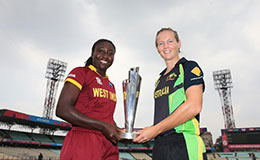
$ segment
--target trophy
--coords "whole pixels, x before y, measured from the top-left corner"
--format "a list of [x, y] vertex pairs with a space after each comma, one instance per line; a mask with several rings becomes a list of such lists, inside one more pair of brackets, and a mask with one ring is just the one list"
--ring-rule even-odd
[[124, 104], [125, 124], [125, 132], [121, 133], [121, 138], [124, 139], [134, 139], [136, 135], [136, 134], [133, 130], [135, 117], [138, 99], [139, 98], [139, 94], [141, 81], [141, 77], [138, 73], [139, 71], [139, 67], [134, 67], [136, 68], [130, 68], [128, 77], [130, 78], [123, 80], [123, 90]]

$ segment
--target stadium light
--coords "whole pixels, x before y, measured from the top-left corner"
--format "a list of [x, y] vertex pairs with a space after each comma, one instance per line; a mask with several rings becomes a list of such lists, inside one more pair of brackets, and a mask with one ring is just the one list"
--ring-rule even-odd
[[234, 128], [235, 128], [235, 123], [233, 115], [233, 110], [231, 100], [231, 88], [233, 87], [232, 82], [230, 70], [226, 69], [224, 70], [214, 71], [213, 74], [214, 85], [216, 90], [218, 90], [220, 97], [222, 105], [222, 113], [223, 111], [225, 129]]
[[67, 66], [67, 63], [59, 60], [54, 59], [50, 58], [48, 62], [45, 78], [47, 78], [47, 84], [45, 100], [44, 106], [43, 117], [45, 118], [52, 119], [53, 113], [53, 112], [55, 105], [56, 94], [58, 87], [58, 82], [63, 81], [65, 74]]

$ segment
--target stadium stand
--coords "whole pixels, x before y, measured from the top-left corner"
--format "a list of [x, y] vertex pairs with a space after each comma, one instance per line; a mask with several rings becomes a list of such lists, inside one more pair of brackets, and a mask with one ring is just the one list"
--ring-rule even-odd
[[1, 155], [0, 159], [33, 159], [37, 159], [40, 152], [41, 153], [42, 153], [44, 157], [44, 159], [58, 160], [59, 158], [59, 154], [56, 153], [51, 151], [51, 150], [46, 149], [32, 148], [22, 147], [18, 147], [4, 146], [6, 147], [0, 146], [0, 153], [4, 154], [5, 155]]
[[225, 157], [223, 158], [228, 157], [235, 157], [235, 153], [233, 152], [220, 152], [217, 154], [221, 157]]
[[250, 153], [246, 152], [236, 152], [236, 156], [239, 157], [243, 157], [248, 158], [250, 155]]
[[137, 159], [144, 160], [152, 160], [152, 158], [146, 154], [142, 153], [131, 153], [133, 156], [134, 157]]
[[55, 143], [60, 144], [62, 144], [64, 140], [64, 136], [54, 136], [56, 135], [52, 136], [52, 140], [53, 139]]
[[[0, 111], [0, 160], [5, 159], [5, 160], [12, 159], [37, 159], [39, 154], [42, 153], [45, 160], [58, 160], [60, 153], [63, 141], [65, 136], [56, 134], [58, 130], [68, 132], [72, 126], [68, 123], [44, 118], [26, 114], [9, 110], [4, 109]], [[119, 142], [120, 160], [152, 160], [152, 150], [154, 143], [153, 139], [149, 142], [142, 144], [133, 143]], [[218, 153], [212, 152], [207, 153], [208, 160], [227, 160], [251, 160], [250, 157], [251, 152], [222, 152]], [[204, 138], [207, 143], [206, 146], [210, 151], [214, 150], [213, 145], [211, 139], [211, 134], [208, 133], [205, 128], [201, 132], [205, 134], [201, 138]], [[20, 125], [26, 127], [28, 132], [15, 129], [15, 125]], [[35, 132], [39, 130], [44, 129], [51, 132], [43, 133]], [[257, 158], [260, 159], [260, 152], [254, 152]], [[2, 126], [6, 126], [5, 130]]]
[[[13, 111], [5, 109], [0, 110], [0, 122], [5, 124], [8, 129], [0, 129], [0, 135], [2, 139], [0, 150], [1, 155], [0, 159], [3, 159], [3, 156], [9, 156], [5, 159], [12, 159], [13, 157], [21, 159], [36, 159], [41, 152], [45, 159], [49, 159], [54, 160], [59, 159], [60, 152], [62, 144], [64, 139], [64, 135], [55, 135], [56, 131], [69, 131], [71, 127], [69, 123], [57, 121], [35, 116]], [[153, 141], [144, 144], [142, 144], [119, 142], [120, 159], [151, 159], [151, 152], [153, 145]], [[26, 128], [30, 128], [28, 132], [17, 130], [12, 130], [16, 124], [23, 126]], [[37, 129], [39, 130], [44, 129], [49, 131], [53, 134], [44, 133], [32, 132]]]
[[260, 152], [254, 152], [255, 154], [255, 156], [260, 158]]
[[39, 134], [30, 134], [30, 135], [34, 141], [36, 141], [42, 143], [53, 143], [55, 142], [51, 140], [48, 136], [49, 135]]
[[260, 152], [219, 152], [218, 154], [220, 157], [225, 159], [226, 160], [252, 160], [251, 155], [253, 153], [255, 153], [257, 159], [260, 159]]
[[119, 155], [122, 160], [135, 160], [135, 159], [130, 153], [126, 152], [120, 152]]
[[4, 131], [8, 133], [9, 132], [9, 136], [14, 140], [20, 141], [18, 140], [27, 141], [32, 141], [32, 139], [28, 137], [25, 133], [21, 132], [12, 131]]

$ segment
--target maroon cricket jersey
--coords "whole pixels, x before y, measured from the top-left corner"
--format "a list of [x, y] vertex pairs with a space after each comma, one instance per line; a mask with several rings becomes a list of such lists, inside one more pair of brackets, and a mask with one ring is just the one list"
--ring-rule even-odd
[[113, 117], [114, 109], [115, 111], [116, 99], [115, 88], [113, 84], [109, 80], [108, 76], [104, 77], [103, 77], [96, 72], [96, 68], [91, 65], [87, 67], [89, 68], [83, 67], [78, 67], [72, 70], [67, 77], [65, 81], [66, 82], [70, 82], [76, 86], [80, 89], [80, 94], [76, 103], [75, 108], [84, 114], [92, 118], [104, 121], [111, 123], [114, 123]]
[[[69, 74], [65, 80], [66, 83], [72, 83], [80, 89], [80, 93], [76, 103], [75, 108], [87, 116], [92, 118], [114, 124], [113, 114], [115, 109], [116, 101], [115, 87], [109, 80], [108, 76], [103, 77], [96, 72], [96, 68], [91, 65], [87, 67], [78, 67], [72, 70]], [[76, 126], [72, 126], [72, 129], [69, 131], [64, 140], [60, 156], [60, 160], [79, 160], [77, 159], [94, 160], [92, 159], [98, 160], [119, 159], [119, 155], [118, 146], [111, 143], [101, 132], [97, 130], [93, 130]]]

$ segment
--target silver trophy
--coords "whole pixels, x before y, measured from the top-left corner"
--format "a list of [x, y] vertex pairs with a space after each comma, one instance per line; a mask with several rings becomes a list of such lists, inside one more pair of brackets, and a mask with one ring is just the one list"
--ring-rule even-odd
[[136, 134], [133, 130], [135, 118], [136, 111], [139, 95], [141, 81], [141, 77], [138, 73], [139, 71], [139, 67], [134, 67], [136, 68], [130, 68], [129, 73], [129, 78], [124, 80], [123, 83], [123, 90], [124, 104], [125, 124], [125, 132], [121, 133], [121, 138], [124, 139], [134, 139], [136, 135]]

